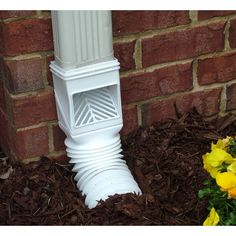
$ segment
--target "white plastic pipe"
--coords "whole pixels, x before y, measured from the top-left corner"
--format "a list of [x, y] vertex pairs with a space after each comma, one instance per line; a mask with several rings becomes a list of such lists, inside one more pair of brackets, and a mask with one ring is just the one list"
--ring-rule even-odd
[[65, 141], [66, 146], [67, 156], [71, 158], [69, 162], [74, 164], [73, 171], [76, 172], [75, 179], [77, 186], [82, 192], [86, 196], [85, 203], [90, 209], [97, 205], [99, 200], [104, 200], [115, 194], [133, 193], [142, 194], [140, 190], [123, 158], [119, 133], [123, 125], [120, 94], [119, 65], [118, 61], [113, 57], [111, 11], [53, 11], [52, 15], [55, 55], [55, 61], [50, 65], [53, 76], [54, 87], [59, 125], [65, 133], [67, 137]]
[[52, 19], [53, 29], [54, 45], [55, 61], [61, 68], [66, 69], [71, 69], [83, 66], [100, 62], [105, 61], [113, 60], [112, 32], [111, 11], [52, 11]]

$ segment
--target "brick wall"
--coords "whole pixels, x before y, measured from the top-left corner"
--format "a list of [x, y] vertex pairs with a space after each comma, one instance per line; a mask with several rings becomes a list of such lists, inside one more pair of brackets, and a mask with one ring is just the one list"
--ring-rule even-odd
[[124, 118], [124, 127], [123, 134], [127, 134], [141, 126], [146, 125], [150, 125], [155, 122], [162, 122], [170, 118], [176, 118], [176, 108], [180, 113], [184, 113], [194, 107], [204, 116], [211, 117], [217, 114], [223, 114], [236, 111], [236, 11], [115, 11], [113, 14], [113, 27], [115, 54], [121, 63], [121, 87]]
[[[126, 135], [141, 126], [164, 121], [170, 118], [176, 118], [176, 108], [181, 113], [185, 112], [195, 106], [200, 113], [210, 117], [236, 111], [236, 11], [117, 11], [113, 11], [114, 52], [121, 64], [121, 85], [124, 125], [121, 135]], [[6, 153], [18, 160], [27, 161], [36, 160], [45, 155], [54, 158], [65, 157], [64, 135], [58, 126], [53, 89], [52, 77], [48, 66], [53, 57], [53, 45], [50, 12], [44, 11], [0, 11], [0, 70], [1, 74], [0, 85], [0, 144]]]
[[53, 45], [51, 19], [50, 12], [44, 11], [0, 11], [1, 25], [0, 36], [1, 46], [1, 70], [2, 74], [1, 78], [0, 87], [1, 94], [0, 99], [0, 115], [1, 119], [0, 124], [1, 130], [0, 141], [2, 147], [7, 154], [19, 160], [37, 160], [42, 156], [57, 157], [64, 156], [65, 154], [62, 138], [64, 134], [57, 128], [57, 120], [51, 75], [48, 67], [49, 63], [53, 58]]

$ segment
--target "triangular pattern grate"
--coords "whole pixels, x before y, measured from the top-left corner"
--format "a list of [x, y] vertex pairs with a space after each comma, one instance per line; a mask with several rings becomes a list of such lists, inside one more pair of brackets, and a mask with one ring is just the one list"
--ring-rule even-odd
[[107, 88], [101, 88], [93, 90], [92, 90], [76, 94], [73, 96], [74, 108], [74, 116], [75, 126], [78, 127], [109, 119], [116, 118], [118, 115], [117, 109], [112, 96], [111, 97], [110, 90]]

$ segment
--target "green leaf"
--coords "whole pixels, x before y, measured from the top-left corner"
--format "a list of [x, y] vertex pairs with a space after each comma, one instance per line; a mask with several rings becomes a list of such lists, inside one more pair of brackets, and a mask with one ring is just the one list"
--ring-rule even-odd
[[228, 151], [235, 159], [236, 155], [236, 140], [235, 139], [231, 139], [229, 142], [228, 147]]
[[231, 212], [227, 217], [227, 218], [224, 223], [226, 225], [235, 225], [236, 223], [236, 212]]
[[[236, 207], [236, 199], [231, 199], [231, 201], [232, 205]], [[235, 207], [235, 209], [236, 209], [236, 208]]]
[[198, 191], [198, 197], [201, 198], [202, 198], [210, 194], [211, 193], [211, 189], [209, 188], [204, 188], [206, 189], [202, 189]]
[[211, 179], [207, 179], [203, 181], [203, 185], [208, 186], [211, 184]]

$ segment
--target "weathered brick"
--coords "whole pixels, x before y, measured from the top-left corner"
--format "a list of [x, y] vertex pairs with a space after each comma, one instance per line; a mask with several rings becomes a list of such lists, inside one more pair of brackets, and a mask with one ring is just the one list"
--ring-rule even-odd
[[118, 43], [114, 44], [114, 55], [118, 60], [120, 63], [121, 71], [125, 71], [127, 70], [134, 69], [135, 67], [135, 62], [133, 57], [135, 44], [136, 41], [131, 41], [133, 42], [122, 43]]
[[0, 79], [0, 109], [3, 109], [1, 110], [6, 111], [5, 96], [4, 88], [3, 83]]
[[31, 16], [36, 14], [36, 11], [24, 10], [25, 11], [18, 10], [14, 10], [16, 11], [0, 11], [0, 19], [14, 18], [21, 17]]
[[50, 160], [58, 162], [64, 164], [68, 164], [68, 162], [70, 159], [66, 154], [56, 153], [52, 153], [54, 154], [49, 154], [51, 155], [47, 157], [50, 159]]
[[53, 87], [53, 79], [52, 74], [50, 70], [50, 65], [51, 61], [55, 60], [54, 59], [54, 56], [52, 55], [48, 55], [46, 58], [47, 72], [47, 80], [49, 85]]
[[198, 83], [201, 85], [224, 82], [236, 79], [236, 54], [232, 54], [223, 56], [219, 57], [213, 58], [208, 58], [203, 60], [199, 60], [198, 65], [198, 71], [197, 75], [198, 79]]
[[121, 135], [125, 136], [134, 131], [138, 128], [138, 122], [137, 111], [137, 107], [135, 106], [131, 108], [124, 108], [122, 109], [123, 117], [123, 127], [121, 131]]
[[229, 35], [229, 43], [231, 48], [236, 48], [236, 19], [232, 20], [231, 20], [230, 24]]
[[23, 53], [28, 53], [38, 51], [42, 51], [53, 50], [53, 43], [52, 32], [51, 19], [27, 19], [3, 24], [3, 29], [2, 29], [4, 48], [4, 54], [8, 56], [12, 56]]
[[143, 105], [142, 110], [142, 123], [144, 126], [148, 126], [156, 122], [164, 122], [168, 120], [169, 119], [176, 119], [176, 113], [174, 105], [175, 104], [175, 100], [171, 98], [169, 98], [167, 99], [161, 100], [148, 103], [148, 104]]
[[54, 150], [57, 151], [61, 151], [66, 149], [66, 147], [64, 143], [64, 141], [66, 137], [66, 136], [63, 131], [62, 131], [58, 125], [53, 125], [53, 138]]
[[4, 152], [5, 154], [9, 156], [10, 152], [10, 145], [9, 136], [8, 125], [8, 121], [7, 116], [4, 111], [0, 109], [0, 133], [1, 131], [0, 136], [0, 146]]
[[198, 20], [204, 20], [209, 19], [215, 17], [225, 16], [233, 14], [236, 14], [236, 11], [221, 11], [217, 10], [219, 11], [215, 10], [216, 11], [211, 10], [209, 11], [198, 11]]
[[192, 88], [192, 66], [191, 63], [181, 64], [163, 68], [154, 71], [149, 73], [143, 73], [121, 79], [121, 86], [122, 100], [123, 104], [131, 103], [132, 102], [143, 101], [150, 98], [158, 96], [165, 95], [188, 90]]
[[10, 72], [8, 67], [3, 57], [0, 56], [0, 80], [4, 81], [3, 82], [7, 79], [6, 78], [10, 77]]
[[213, 23], [215, 24], [206, 25], [180, 31], [172, 32], [154, 36], [154, 37], [142, 40], [142, 61], [144, 67], [150, 66], [156, 64], [173, 61], [178, 61], [178, 60], [191, 58], [196, 56], [208, 53], [215, 52], [223, 50], [224, 46], [224, 33], [225, 23]]
[[5, 63], [4, 58], [0, 56], [0, 80], [3, 81], [4, 77], [4, 71]]
[[10, 109], [11, 111], [11, 116], [13, 124], [17, 127], [26, 127], [28, 126], [37, 124], [41, 122], [46, 121], [55, 120], [57, 117], [56, 112], [54, 95], [52, 91], [42, 91], [34, 95], [32, 95], [20, 97], [15, 98], [10, 101], [11, 103]]
[[3, 24], [0, 20], [0, 53], [3, 54], [4, 49], [3, 34]]
[[132, 33], [137, 33], [148, 30], [164, 28], [178, 25], [187, 24], [190, 22], [189, 16], [188, 15], [188, 11], [113, 11], [112, 13], [113, 21], [112, 19], [113, 27], [113, 36], [126, 35]]
[[42, 88], [44, 87], [42, 77], [42, 62], [41, 58], [37, 57], [25, 60], [17, 60], [7, 61], [7, 65], [9, 69], [10, 73], [10, 77], [6, 78], [6, 82], [8, 89], [11, 93], [20, 93], [37, 90]]
[[226, 107], [227, 111], [231, 110], [235, 110], [236, 108], [236, 83], [233, 84], [228, 86], [227, 87], [226, 91], [227, 97], [227, 105]]
[[38, 156], [45, 156], [49, 153], [48, 136], [48, 126], [45, 126], [41, 127], [19, 131], [15, 131], [12, 135], [12, 139], [14, 144], [14, 149], [13, 149], [16, 156], [19, 160], [21, 160]]
[[178, 96], [176, 99], [176, 105], [180, 113], [183, 114], [186, 112], [190, 111], [191, 108], [195, 107], [199, 113], [203, 115], [204, 116], [210, 116], [215, 114], [219, 112], [221, 90], [222, 89], [218, 88], [217, 89], [207, 90], [191, 93], [186, 95]]
[[208, 90], [200, 92], [196, 92], [184, 95], [179, 95], [175, 97], [151, 102], [143, 105], [142, 110], [142, 119], [143, 125], [150, 125], [156, 122], [164, 122], [170, 119], [177, 119], [176, 108], [178, 113], [183, 114], [190, 111], [191, 109], [195, 107], [199, 113], [205, 116], [209, 116], [218, 113], [219, 111], [221, 89], [211, 89], [213, 90]]

